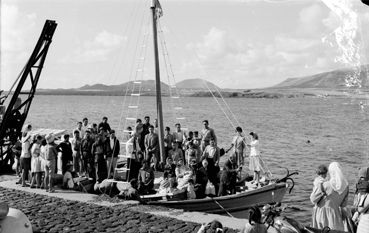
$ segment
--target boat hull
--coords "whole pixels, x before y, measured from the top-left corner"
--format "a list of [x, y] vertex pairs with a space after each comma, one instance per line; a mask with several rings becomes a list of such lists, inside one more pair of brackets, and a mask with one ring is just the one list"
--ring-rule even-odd
[[289, 186], [285, 183], [279, 183], [277, 184], [271, 184], [258, 189], [253, 190], [242, 193], [220, 197], [188, 200], [171, 201], [166, 200], [148, 201], [147, 203], [150, 205], [158, 205], [176, 209], [182, 209], [185, 211], [193, 211], [217, 214], [226, 215], [231, 215], [237, 218], [247, 218], [246, 210], [255, 205], [259, 206], [271, 203], [281, 202]]

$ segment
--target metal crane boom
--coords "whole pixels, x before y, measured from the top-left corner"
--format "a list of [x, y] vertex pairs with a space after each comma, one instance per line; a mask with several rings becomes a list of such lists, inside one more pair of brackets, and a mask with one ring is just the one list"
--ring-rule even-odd
[[[27, 117], [36, 89], [48, 50], [51, 43], [53, 35], [57, 26], [56, 22], [52, 20], [46, 20], [43, 29], [35, 47], [29, 59], [16, 82], [19, 81], [14, 92], [10, 91], [7, 95], [2, 97], [0, 102], [4, 103], [7, 97], [11, 95], [11, 99], [7, 107], [2, 116], [2, 120], [0, 124], [0, 148], [1, 156], [0, 167], [3, 167], [4, 161], [8, 162], [9, 159], [3, 158], [8, 156], [9, 148], [8, 144], [13, 144], [20, 136], [22, 127]], [[31, 86], [29, 90], [23, 91], [23, 87], [28, 79]], [[20, 95], [27, 95], [23, 102], [20, 102]], [[4, 152], [4, 147], [8, 148]]]

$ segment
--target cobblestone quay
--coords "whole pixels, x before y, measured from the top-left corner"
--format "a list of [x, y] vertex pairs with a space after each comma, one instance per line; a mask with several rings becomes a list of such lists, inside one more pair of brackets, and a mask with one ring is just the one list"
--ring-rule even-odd
[[[0, 200], [8, 203], [11, 208], [15, 208], [21, 210], [27, 215], [31, 222], [35, 232], [76, 232], [80, 233], [87, 232], [124, 232], [128, 233], [149, 232], [174, 232], [178, 233], [185, 232], [197, 232], [200, 227], [198, 223], [186, 222], [175, 219], [144, 213], [128, 210], [126, 206], [118, 205], [112, 207], [108, 207], [87, 203], [75, 201], [65, 200], [61, 198], [50, 197], [43, 195], [30, 193], [17, 190], [4, 188], [0, 187]], [[229, 229], [225, 229], [225, 232], [232, 233], [236, 231]]]

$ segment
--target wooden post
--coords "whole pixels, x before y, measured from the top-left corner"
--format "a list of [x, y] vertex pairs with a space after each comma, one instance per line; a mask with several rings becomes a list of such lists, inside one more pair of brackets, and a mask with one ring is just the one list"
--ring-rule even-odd
[[157, 112], [158, 126], [159, 130], [158, 132], [160, 151], [160, 156], [161, 162], [165, 162], [164, 159], [164, 134], [163, 115], [162, 111], [161, 90], [160, 74], [159, 59], [158, 51], [157, 34], [157, 24], [156, 19], [157, 21], [156, 10], [156, 0], [152, 0], [151, 5], [152, 14], [153, 22], [153, 39], [154, 45], [155, 65], [155, 69], [156, 91], [156, 96]]

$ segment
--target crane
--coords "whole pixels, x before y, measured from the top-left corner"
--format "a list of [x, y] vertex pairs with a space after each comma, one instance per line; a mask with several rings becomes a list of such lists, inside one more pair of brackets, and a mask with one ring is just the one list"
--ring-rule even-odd
[[[36, 89], [49, 47], [51, 43], [57, 24], [54, 20], [46, 20], [40, 36], [30, 57], [11, 88], [6, 94], [2, 95], [3, 91], [0, 91], [0, 173], [10, 171], [14, 158], [12, 153], [12, 149], [15, 144], [20, 138], [23, 125], [26, 119], [34, 96], [36, 92]], [[21, 95], [25, 97], [23, 101], [20, 97]], [[12, 90], [16, 86], [15, 91]]]

